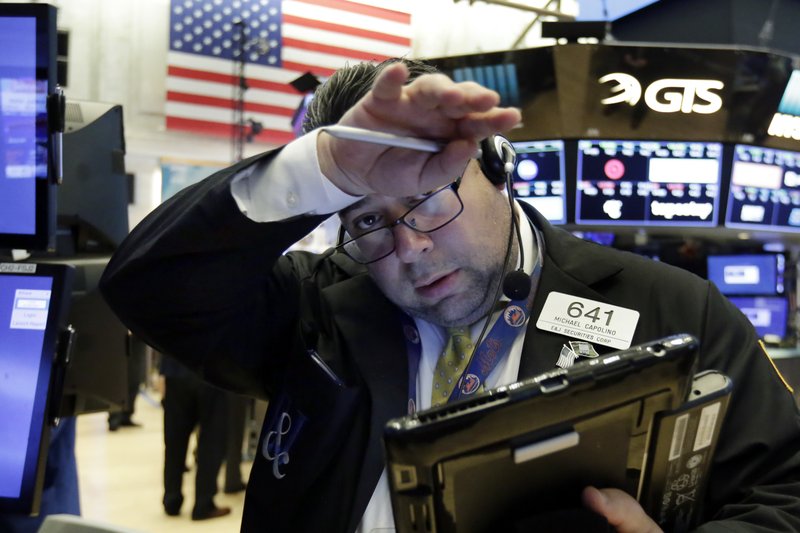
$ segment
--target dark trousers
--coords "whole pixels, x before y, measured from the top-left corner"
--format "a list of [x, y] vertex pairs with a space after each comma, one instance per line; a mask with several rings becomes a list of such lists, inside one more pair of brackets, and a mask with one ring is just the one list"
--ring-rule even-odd
[[217, 492], [217, 477], [225, 454], [226, 420], [227, 402], [223, 391], [209, 385], [193, 375], [179, 378], [165, 377], [166, 383], [164, 399], [164, 430], [165, 452], [164, 475], [164, 504], [167, 511], [179, 509], [183, 501], [182, 482], [189, 440], [194, 428], [198, 426], [195, 486], [195, 502], [194, 511], [200, 513], [214, 508], [213, 498]]
[[242, 450], [244, 439], [246, 416], [251, 399], [232, 393], [226, 393], [226, 399], [228, 403], [227, 419], [228, 425], [225, 464], [225, 491], [234, 491], [243, 486], [243, 481], [241, 472]]
[[121, 426], [131, 424], [134, 411], [135, 402], [141, 385], [145, 379], [146, 355], [146, 345], [132, 336], [128, 336], [128, 341], [127, 378], [127, 387], [126, 404], [122, 410], [109, 413], [109, 428], [115, 430]]

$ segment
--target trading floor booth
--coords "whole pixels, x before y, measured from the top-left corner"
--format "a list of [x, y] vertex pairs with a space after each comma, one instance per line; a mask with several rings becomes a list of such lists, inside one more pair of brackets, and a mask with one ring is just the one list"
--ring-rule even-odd
[[614, 43], [574, 44], [431, 59], [433, 63], [456, 80], [474, 80], [499, 92], [503, 104], [522, 110], [523, 125], [507, 133], [518, 152], [514, 189], [520, 199], [532, 204], [551, 221], [587, 239], [629, 250], [681, 266], [713, 281], [750, 318], [777, 358], [794, 355], [796, 348], [796, 268], [800, 247], [800, 71], [797, 57], [768, 51], [727, 46]]

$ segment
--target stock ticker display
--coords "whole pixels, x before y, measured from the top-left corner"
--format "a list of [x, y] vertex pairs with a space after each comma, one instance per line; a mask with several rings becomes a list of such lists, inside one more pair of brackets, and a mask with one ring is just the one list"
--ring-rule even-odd
[[683, 226], [712, 227], [717, 224], [722, 153], [722, 143], [666, 141], [641, 141], [579, 140], [578, 144], [576, 205], [575, 222], [590, 224], [649, 226]]
[[562, 224], [566, 222], [564, 140], [552, 140], [550, 141], [538, 141], [516, 142], [512, 143], [517, 153], [517, 159], [513, 177], [513, 186], [516, 199], [529, 203], [550, 222], [556, 224]]
[[800, 232], [800, 152], [787, 151], [747, 145], [735, 145], [734, 150], [725, 226], [734, 228]]

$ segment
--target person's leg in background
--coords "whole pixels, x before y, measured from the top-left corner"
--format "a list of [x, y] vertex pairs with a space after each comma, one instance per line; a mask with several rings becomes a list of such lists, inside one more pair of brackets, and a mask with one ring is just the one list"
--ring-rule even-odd
[[109, 413], [108, 423], [110, 431], [116, 431], [121, 427], [139, 427], [140, 425], [132, 420], [135, 408], [135, 402], [141, 385], [144, 381], [146, 363], [145, 359], [146, 355], [147, 346], [136, 337], [129, 333], [128, 338], [127, 383], [128, 388], [127, 393], [127, 397], [128, 403], [125, 409]]
[[225, 464], [225, 474], [224, 493], [231, 494], [243, 491], [247, 487], [242, 478], [241, 467], [246, 417], [250, 399], [233, 393], [226, 393], [226, 398], [228, 411], [227, 418], [228, 422]]
[[202, 382], [198, 381], [199, 427], [197, 446], [197, 459], [195, 504], [192, 513], [192, 520], [200, 520], [225, 516], [231, 512], [230, 507], [217, 507], [214, 502], [214, 497], [218, 490], [217, 479], [226, 451], [227, 408], [226, 393], [222, 390]]
[[164, 493], [163, 502], [166, 514], [173, 516], [178, 515], [183, 502], [182, 485], [186, 462], [186, 458], [190, 437], [198, 420], [197, 389], [198, 382], [190, 379], [166, 377], [163, 401], [164, 419], [164, 443], [165, 447], [164, 474]]

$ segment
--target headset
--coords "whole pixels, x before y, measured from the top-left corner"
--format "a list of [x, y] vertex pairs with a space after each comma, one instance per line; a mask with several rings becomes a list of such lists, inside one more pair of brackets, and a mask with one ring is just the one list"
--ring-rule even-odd
[[478, 159], [481, 170], [491, 183], [498, 185], [507, 185], [509, 173], [513, 172], [516, 160], [516, 152], [512, 144], [505, 137], [496, 134], [488, 137], [480, 142], [480, 153]]
[[[510, 141], [501, 135], [492, 135], [480, 142], [480, 156], [478, 160], [482, 171], [489, 181], [496, 185], [505, 185], [509, 201], [511, 216], [511, 224], [516, 235], [519, 252], [519, 268], [505, 275], [502, 286], [504, 295], [513, 300], [526, 299], [531, 289], [531, 279], [524, 271], [524, 252], [518, 218], [514, 216], [513, 187], [513, 173], [516, 162], [516, 152]], [[506, 256], [506, 264], [510, 255], [512, 235], [509, 235], [509, 241]]]

